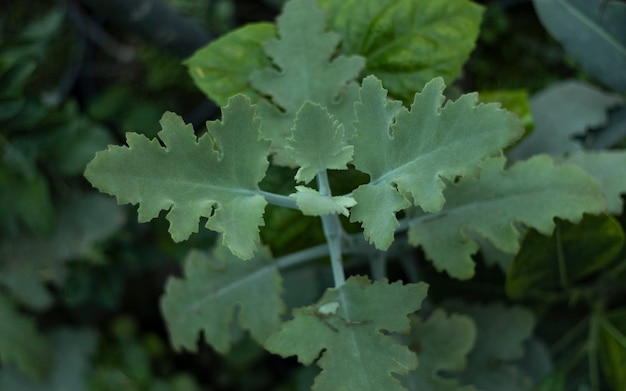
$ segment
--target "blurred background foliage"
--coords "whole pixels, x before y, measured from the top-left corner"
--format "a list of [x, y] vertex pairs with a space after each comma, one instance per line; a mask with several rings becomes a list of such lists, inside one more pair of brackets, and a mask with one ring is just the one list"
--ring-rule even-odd
[[[218, 110], [193, 84], [179, 54], [170, 52], [157, 38], [141, 34], [142, 28], [120, 22], [89, 2], [76, 0], [36, 1], [0, 0], [0, 352], [0, 390], [153, 390], [158, 391], [308, 389], [314, 370], [296, 370], [293, 362], [270, 357], [243, 334], [234, 351], [222, 358], [204, 345], [198, 354], [175, 353], [170, 347], [157, 304], [167, 275], [180, 272], [180, 262], [191, 248], [209, 248], [215, 237], [205, 230], [180, 245], [171, 241], [163, 218], [150, 224], [136, 224], [136, 209], [116, 207], [114, 200], [93, 190], [81, 176], [87, 162], [110, 143], [121, 144], [124, 132], [133, 131], [153, 137], [159, 129], [158, 121], [164, 111], [178, 112], [201, 133], [204, 122], [218, 116]], [[526, 97], [552, 83], [568, 78], [590, 79], [541, 25], [530, 1], [488, 1], [481, 33], [476, 48], [452, 91], [494, 91], [483, 100], [510, 101], [529, 129], [533, 128]], [[206, 42], [248, 22], [274, 19], [283, 1], [279, 0], [167, 0], [167, 9], [205, 33]], [[277, 255], [324, 241], [317, 219], [301, 219], [298, 213], [269, 207], [263, 238]], [[503, 288], [490, 289], [504, 277], [486, 266], [479, 278], [464, 284], [441, 280], [435, 295], [461, 284], [483, 299], [504, 298]], [[291, 182], [292, 173], [277, 169], [269, 174], [267, 185], [277, 190]]]

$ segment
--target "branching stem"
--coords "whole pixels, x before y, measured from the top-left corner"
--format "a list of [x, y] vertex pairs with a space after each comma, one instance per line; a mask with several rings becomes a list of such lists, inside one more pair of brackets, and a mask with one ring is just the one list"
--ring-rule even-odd
[[[343, 231], [338, 216], [334, 214], [321, 216], [323, 228], [327, 241], [331, 262], [331, 266], [334, 279], [335, 287], [340, 287], [345, 281], [345, 276], [343, 268], [342, 255], [342, 247]], [[327, 172], [324, 170], [317, 174], [318, 190], [324, 196], [331, 197], [332, 195], [328, 179]]]

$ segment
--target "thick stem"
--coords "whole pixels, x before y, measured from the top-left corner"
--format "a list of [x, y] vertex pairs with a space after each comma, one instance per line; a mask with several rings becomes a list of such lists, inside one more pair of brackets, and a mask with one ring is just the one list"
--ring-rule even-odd
[[[338, 216], [334, 214], [330, 214], [321, 216], [323, 228], [328, 245], [331, 261], [331, 265], [334, 279], [335, 287], [340, 287], [345, 281], [345, 276], [343, 268], [342, 253], [342, 247], [343, 231]], [[332, 196], [326, 171], [322, 171], [317, 175], [318, 189], [321, 194], [328, 197]]]
[[268, 192], [264, 191], [260, 191], [260, 194], [264, 197], [266, 201], [270, 204], [287, 208], [299, 210], [299, 208], [294, 198], [278, 194]]

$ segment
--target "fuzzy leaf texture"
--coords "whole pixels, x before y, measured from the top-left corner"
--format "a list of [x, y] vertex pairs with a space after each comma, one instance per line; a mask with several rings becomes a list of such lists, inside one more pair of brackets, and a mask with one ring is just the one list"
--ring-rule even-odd
[[603, 190], [593, 178], [574, 166], [555, 166], [549, 156], [541, 155], [514, 165], [508, 169], [504, 169], [505, 159], [501, 157], [491, 159], [485, 162], [479, 178], [468, 177], [448, 186], [445, 192], [446, 204], [437, 215], [421, 215], [410, 220], [408, 234], [410, 243], [416, 246], [421, 245], [438, 270], [445, 270], [450, 276], [461, 279], [471, 278], [474, 273], [474, 262], [471, 256], [479, 250], [477, 238], [485, 238], [499, 250], [509, 254], [519, 252], [520, 232], [516, 225], [520, 223], [527, 227], [532, 227], [548, 236], [555, 227], [553, 219], [557, 217], [576, 222], [580, 220], [584, 213], [599, 213], [605, 210], [606, 202]]
[[479, 32], [483, 7], [470, 1], [464, 0], [398, 0], [394, 1], [382, 0], [319, 0], [320, 6], [328, 15], [329, 28], [340, 33], [344, 38], [341, 44], [341, 52], [348, 54], [359, 54], [366, 58], [365, 74], [373, 74], [380, 78], [393, 96], [410, 102], [415, 92], [421, 89], [427, 82], [436, 77], [443, 77], [447, 84], [454, 81], [475, 45]]
[[[477, 329], [473, 320], [469, 316], [454, 314], [448, 315], [444, 310], [438, 309], [425, 321], [417, 317], [412, 319], [411, 333], [409, 339], [409, 346], [418, 354], [419, 364], [417, 369], [411, 372], [403, 381], [410, 391], [475, 391], [472, 386], [460, 386], [452, 375], [465, 369], [467, 364], [467, 357], [474, 346], [477, 336]], [[443, 372], [447, 376], [442, 376]]]
[[[327, 290], [318, 303], [307, 307], [294, 309], [293, 319], [283, 324], [278, 332], [269, 337], [265, 344], [267, 349], [284, 357], [295, 355], [302, 364], [309, 365], [316, 360], [322, 371], [315, 379], [312, 391], [341, 390], [380, 391], [402, 391], [406, 390], [394, 376], [406, 373], [417, 366], [417, 357], [406, 347], [395, 344], [392, 337], [381, 332], [408, 333], [410, 325], [407, 315], [419, 309], [428, 287], [424, 283], [404, 285], [397, 283], [390, 284], [385, 280], [371, 283], [365, 276], [350, 277], [341, 287]], [[395, 311], [388, 311], [392, 306]]]
[[277, 19], [277, 26], [279, 38], [271, 40], [265, 45], [265, 51], [275, 65], [253, 73], [250, 77], [251, 86], [262, 95], [270, 97], [272, 104], [265, 100], [259, 101], [259, 114], [263, 118], [261, 131], [264, 136], [272, 141], [273, 152], [278, 153], [275, 161], [282, 164], [293, 163], [290, 157], [282, 152], [287, 139], [291, 134], [296, 113], [307, 100], [324, 106], [343, 127], [347, 137], [351, 136], [354, 117], [353, 104], [357, 96], [358, 86], [354, 80], [364, 65], [364, 59], [358, 56], [334, 56], [335, 50], [340, 40], [340, 35], [330, 32], [325, 32], [324, 16], [314, 0], [291, 0], [285, 4], [283, 12]]
[[199, 138], [195, 136], [193, 128], [173, 113], [165, 113], [161, 121], [162, 130], [158, 134], [162, 147], [157, 139], [150, 140], [141, 134], [127, 133], [127, 147], [113, 146], [97, 155], [87, 166], [85, 176], [99, 190], [117, 197], [119, 203], [139, 204], [139, 222], [146, 222], [158, 216], [160, 210], [166, 210], [172, 239], [177, 242], [187, 239], [192, 233], [197, 232], [200, 217], [208, 218], [206, 228], [222, 233], [222, 243], [236, 255], [244, 259], [251, 258], [259, 240], [259, 226], [263, 226], [263, 213], [267, 201], [259, 194], [258, 183], [264, 178], [268, 165], [269, 144], [259, 139], [259, 122], [248, 98], [239, 95], [232, 98], [222, 112], [222, 120], [207, 123], [208, 132]]
[[328, 214], [337, 214], [341, 213], [345, 216], [349, 215], [348, 207], [349, 208], [355, 205], [354, 199], [348, 196], [334, 196], [332, 197], [324, 196], [316, 190], [303, 186], [296, 186], [297, 192], [289, 195], [291, 197], [295, 199], [298, 206], [303, 214], [311, 216], [320, 216]]
[[281, 278], [276, 266], [267, 250], [259, 250], [254, 259], [247, 261], [238, 259], [220, 245], [210, 254], [194, 251], [186, 259], [184, 269], [185, 279], [170, 278], [165, 289], [165, 294], [161, 302], [161, 309], [167, 324], [173, 347], [195, 351], [199, 335], [203, 333], [205, 341], [221, 353], [227, 353], [232, 345], [231, 326], [237, 311], [237, 320], [239, 327], [250, 332], [253, 338], [261, 344], [273, 332], [278, 329], [285, 306], [281, 298], [282, 288]]
[[477, 104], [477, 94], [466, 94], [442, 107], [444, 86], [442, 78], [434, 79], [426, 85], [421, 93], [416, 94], [410, 112], [396, 101], [389, 101], [385, 90], [377, 78], [370, 76], [364, 80], [356, 108], [357, 120], [356, 124], [357, 134], [354, 140], [354, 164], [356, 168], [370, 175], [370, 182], [357, 188], [353, 193], [357, 205], [352, 208], [351, 221], [361, 221], [367, 239], [380, 249], [387, 249], [393, 240], [394, 231], [399, 225], [394, 213], [414, 205], [420, 207], [427, 212], [437, 212], [443, 207], [444, 201], [443, 191], [446, 186], [443, 179], [452, 180], [457, 176], [472, 175], [478, 172], [481, 162], [488, 157], [496, 154], [523, 134], [523, 127], [515, 115], [502, 109], [496, 104]]

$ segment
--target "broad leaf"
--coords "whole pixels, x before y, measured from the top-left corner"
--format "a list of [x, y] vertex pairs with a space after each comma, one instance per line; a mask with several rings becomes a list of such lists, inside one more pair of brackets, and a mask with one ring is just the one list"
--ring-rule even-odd
[[479, 100], [482, 102], [499, 102], [502, 106], [504, 108], [516, 114], [524, 126], [525, 131], [524, 138], [531, 134], [534, 128], [534, 122], [531, 110], [530, 103], [527, 90], [519, 89], [517, 90], [497, 90], [481, 91], [479, 94]]
[[8, 364], [14, 364], [19, 370], [28, 375], [39, 380], [45, 379], [51, 369], [51, 361], [52, 351], [47, 340], [40, 334], [36, 328], [34, 320], [27, 316], [18, 312], [10, 301], [4, 296], [0, 295], [0, 338], [0, 363], [3, 367]]
[[194, 251], [186, 258], [184, 270], [185, 279], [170, 278], [166, 286], [161, 308], [169, 330], [172, 343], [175, 348], [185, 348], [195, 352], [200, 333], [203, 333], [205, 341], [221, 353], [229, 352], [232, 343], [231, 326], [237, 312], [237, 322], [240, 328], [250, 331], [252, 337], [261, 343], [279, 327], [284, 306], [281, 296], [281, 277], [273, 260], [266, 250], [259, 251], [253, 260], [244, 261], [235, 257], [222, 247], [218, 247], [210, 254]]
[[354, 115], [353, 104], [357, 96], [358, 85], [354, 81], [364, 64], [364, 59], [357, 56], [333, 56], [340, 39], [338, 34], [324, 31], [324, 16], [314, 0], [293, 0], [286, 3], [284, 10], [277, 20], [279, 38], [271, 40], [265, 45], [265, 51], [275, 65], [254, 73], [250, 77], [251, 85], [262, 95], [270, 97], [273, 105], [264, 100], [259, 102], [259, 114], [263, 119], [261, 129], [264, 137], [272, 141], [273, 151], [279, 153], [275, 161], [282, 164], [292, 164], [291, 158], [282, 152], [286, 139], [290, 136], [296, 112], [307, 100], [321, 105], [326, 108], [336, 121], [343, 125], [347, 137], [351, 137]]
[[564, 159], [565, 163], [573, 164], [578, 166], [591, 175], [600, 183], [604, 190], [607, 197], [608, 206], [607, 211], [618, 216], [623, 211], [623, 202], [622, 195], [626, 194], [626, 151], [622, 150], [610, 150], [612, 151], [583, 152], [570, 155]]
[[534, 298], [547, 298], [566, 289], [572, 284], [606, 267], [615, 261], [624, 246], [624, 233], [618, 221], [608, 215], [592, 216], [587, 215], [580, 223], [574, 224], [560, 221], [552, 236], [542, 235], [535, 231], [529, 231], [524, 239], [521, 250], [514, 260], [507, 274], [506, 285], [507, 294], [513, 298], [529, 297]]
[[601, 318], [600, 326], [599, 350], [598, 352], [600, 360], [602, 364], [602, 369], [608, 382], [614, 390], [621, 390], [626, 389], [626, 309], [623, 308], [609, 312]]
[[197, 87], [220, 106], [226, 105], [229, 98], [239, 93], [243, 93], [250, 97], [256, 96], [249, 83], [249, 76], [252, 72], [263, 69], [271, 64], [263, 50], [263, 45], [276, 35], [275, 26], [270, 23], [253, 23], [240, 28], [229, 33], [212, 42], [198, 51], [184, 62]]
[[530, 311], [520, 307], [506, 307], [501, 304], [479, 305], [470, 305], [458, 303], [451, 303], [445, 306], [450, 312], [456, 312], [470, 316], [477, 326], [478, 334], [474, 348], [467, 358], [467, 367], [460, 377], [461, 384], [474, 385], [477, 389], [485, 391], [531, 391], [533, 387], [533, 380], [515, 363], [525, 355], [525, 344], [531, 336], [535, 323], [533, 315]]
[[296, 174], [295, 179], [300, 182], [308, 183], [320, 172], [329, 169], [347, 169], [347, 163], [351, 161], [354, 148], [346, 143], [343, 125], [334, 120], [325, 108], [315, 103], [307, 102], [298, 111], [292, 136], [287, 141], [286, 151], [300, 168]]
[[500, 153], [501, 149], [522, 135], [523, 129], [516, 116], [502, 109], [496, 104], [476, 104], [477, 94], [468, 94], [442, 107], [444, 85], [442, 79], [436, 79], [428, 83], [422, 92], [416, 95], [410, 111], [400, 106], [399, 102], [389, 101], [379, 80], [370, 76], [364, 80], [356, 107], [357, 119], [357, 135], [354, 140], [354, 164], [356, 168], [370, 175], [370, 182], [357, 188], [353, 193], [357, 205], [352, 208], [351, 221], [361, 221], [368, 240], [380, 249], [387, 249], [392, 242], [394, 231], [399, 225], [394, 213], [413, 205], [418, 206], [427, 212], [437, 212], [443, 207], [444, 201], [443, 191], [446, 186], [444, 180], [453, 181], [457, 176], [474, 175], [479, 170], [480, 164], [487, 157]]
[[546, 28], [566, 49], [581, 65], [584, 69], [607, 86], [626, 93], [626, 35], [626, 6], [622, 1], [608, 0], [533, 0], [535, 8], [542, 23]]
[[550, 158], [544, 155], [516, 164], [504, 170], [505, 159], [501, 157], [491, 159], [485, 162], [479, 177], [463, 178], [456, 183], [449, 184], [445, 192], [446, 204], [437, 215], [422, 214], [409, 221], [409, 241], [414, 245], [421, 245], [438, 270], [444, 270], [453, 277], [464, 279], [472, 277], [474, 272], [474, 263], [471, 257], [479, 248], [476, 238], [485, 238], [499, 250], [514, 255], [519, 249], [520, 230], [516, 225], [520, 224], [534, 228], [548, 236], [554, 228], [553, 218], [558, 217], [572, 221], [579, 221], [584, 213], [599, 213], [605, 210], [606, 202], [602, 189], [590, 176], [574, 166], [555, 166]]
[[100, 190], [117, 197], [119, 203], [139, 204], [139, 222], [146, 222], [158, 216], [160, 210], [166, 210], [170, 226], [169, 231], [174, 241], [181, 242], [198, 230], [198, 222], [201, 217], [209, 218], [205, 227], [222, 233], [222, 243], [236, 255], [245, 259], [251, 258], [259, 240], [259, 226], [263, 225], [263, 212], [267, 201], [259, 194], [258, 183], [265, 177], [269, 144], [259, 139], [259, 122], [249, 100], [238, 94], [223, 110], [222, 121], [208, 122], [207, 127], [209, 132], [197, 139], [192, 128], [174, 113], [165, 113], [161, 121], [162, 130], [158, 134], [159, 140], [132, 133], [127, 134], [127, 147], [113, 146], [98, 154], [87, 167], [85, 175], [90, 182]]
[[295, 198], [298, 206], [303, 214], [311, 216], [320, 216], [328, 214], [342, 214], [348, 217], [349, 213], [348, 209], [356, 204], [355, 200], [351, 197], [345, 196], [336, 196], [330, 197], [324, 196], [316, 190], [303, 186], [296, 186], [297, 192], [289, 195], [290, 197]]
[[482, 11], [482, 7], [468, 0], [399, 0], [395, 1], [381, 0], [366, 1], [356, 0], [319, 0], [320, 7], [327, 12], [329, 28], [340, 33], [344, 38], [341, 45], [341, 52], [348, 54], [359, 54], [367, 59], [364, 74], [373, 74], [380, 78], [393, 96], [409, 101], [430, 80], [439, 76], [443, 77], [448, 84], [455, 80], [473, 48], [479, 33]]
[[[421, 302], [426, 295], [426, 285], [422, 283], [405, 285], [398, 283], [390, 284], [385, 280], [372, 283], [365, 276], [350, 277], [341, 287], [327, 290], [317, 304], [293, 310], [294, 318], [283, 324], [278, 332], [269, 337], [264, 345], [268, 350], [286, 357], [295, 354], [300, 362], [308, 366], [316, 360], [322, 371], [315, 379], [313, 391], [344, 390], [378, 391], [382, 390], [397, 391], [406, 390], [394, 376], [406, 373], [417, 366], [417, 358], [407, 347], [394, 344], [393, 338], [386, 333], [405, 333], [409, 331], [409, 319], [407, 315], [419, 309]], [[392, 306], [394, 311], [388, 311]]]
[[606, 124], [608, 118], [607, 113], [608, 109], [619, 104], [624, 101], [618, 95], [607, 93], [591, 85], [577, 81], [567, 81], [558, 84], [552, 85], [532, 97], [530, 103], [532, 113], [535, 126], [533, 133], [510, 151], [509, 156], [514, 159], [526, 158], [541, 153], [546, 153], [556, 155], [561, 155], [565, 153], [581, 151], [583, 146], [580, 140], [574, 139], [577, 137], [581, 138], [591, 128]]
[[418, 355], [419, 363], [418, 368], [410, 373], [404, 380], [404, 383], [410, 391], [472, 391], [474, 387], [461, 387], [452, 374], [457, 374], [466, 368], [468, 355], [473, 348], [477, 337], [477, 330], [474, 321], [468, 316], [455, 314], [449, 315], [439, 308], [425, 321], [417, 317], [413, 317], [409, 346]]

